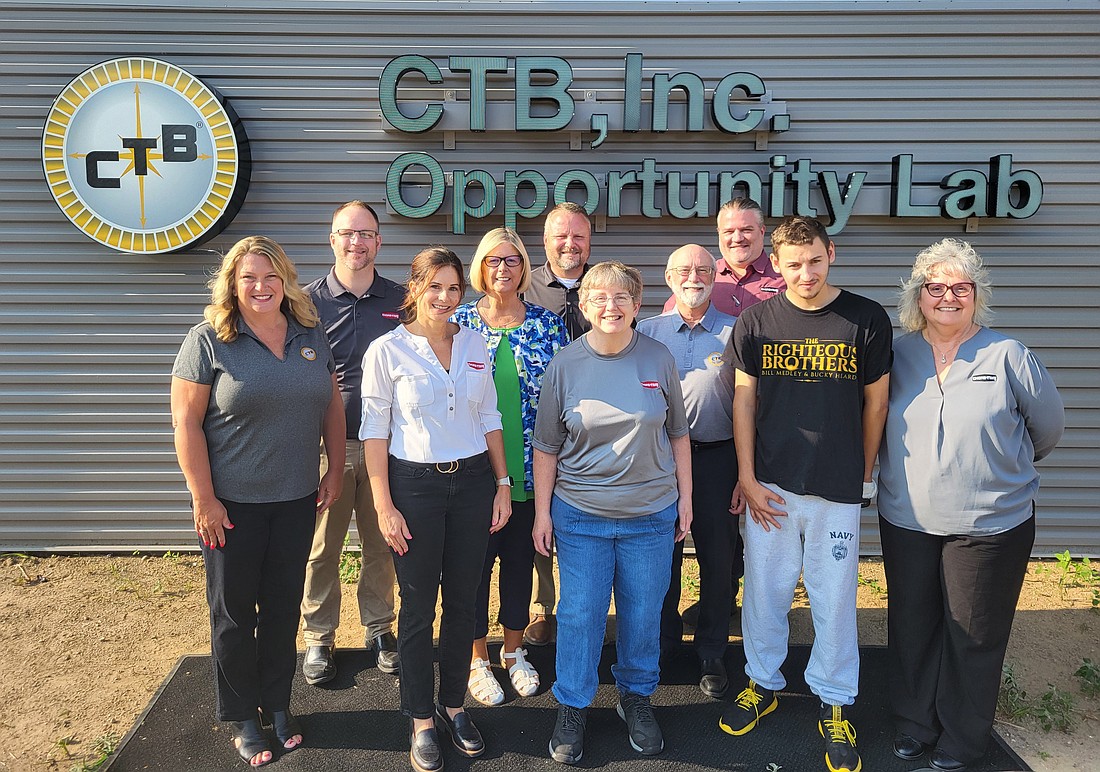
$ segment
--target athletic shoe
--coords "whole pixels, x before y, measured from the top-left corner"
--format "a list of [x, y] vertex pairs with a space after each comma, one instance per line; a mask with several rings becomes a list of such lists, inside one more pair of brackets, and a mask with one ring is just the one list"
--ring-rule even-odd
[[860, 757], [856, 749], [856, 732], [850, 721], [845, 718], [843, 706], [821, 704], [818, 726], [819, 731], [826, 742], [825, 762], [830, 772], [860, 772], [862, 766]]
[[664, 749], [663, 736], [653, 712], [649, 697], [631, 693], [620, 693], [617, 712], [627, 725], [630, 744], [637, 751], [645, 755], [657, 755]]
[[574, 764], [579, 763], [583, 755], [583, 744], [587, 713], [587, 709], [579, 709], [564, 705], [559, 705], [555, 728], [549, 743], [549, 753], [554, 760], [566, 764]]
[[719, 721], [720, 728], [729, 734], [736, 736], [744, 735], [756, 727], [762, 717], [774, 711], [777, 707], [778, 701], [774, 691], [760, 687], [754, 681], [750, 680], [748, 685], [738, 696], [732, 705], [727, 707]]

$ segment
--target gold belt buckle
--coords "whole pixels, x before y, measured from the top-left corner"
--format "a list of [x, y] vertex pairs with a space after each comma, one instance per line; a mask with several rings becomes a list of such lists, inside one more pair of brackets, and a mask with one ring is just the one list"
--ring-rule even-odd
[[442, 474], [452, 474], [458, 471], [459, 467], [459, 462], [457, 460], [443, 463], [435, 463], [436, 471]]

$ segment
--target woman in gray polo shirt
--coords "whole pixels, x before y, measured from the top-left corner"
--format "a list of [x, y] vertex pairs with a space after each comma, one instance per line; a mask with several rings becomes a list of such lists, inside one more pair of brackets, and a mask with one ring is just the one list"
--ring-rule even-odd
[[587, 709], [598, 688], [598, 666], [612, 590], [615, 594], [618, 662], [612, 669], [620, 695], [618, 713], [625, 720], [631, 745], [646, 756], [661, 752], [665, 744], [649, 703], [659, 679], [659, 636], [661, 604], [670, 579], [674, 540], [683, 540], [691, 521], [691, 475], [688, 424], [675, 360], [664, 345], [631, 329], [641, 304], [642, 284], [639, 272], [618, 262], [605, 262], [591, 268], [580, 285], [580, 306], [593, 328], [553, 357], [544, 377], [534, 435], [535, 549], [548, 556], [552, 539], [556, 542], [561, 589], [558, 616], [557, 680], [551, 689], [559, 703], [558, 720], [550, 744], [550, 754], [556, 761], [573, 764], [581, 760]]
[[[231, 722], [233, 742], [240, 756], [253, 767], [273, 761], [272, 747], [260, 726], [270, 720], [279, 744], [288, 751], [302, 743], [302, 730], [289, 708], [300, 604], [317, 511], [327, 508], [339, 496], [344, 462], [345, 419], [328, 344], [309, 296], [298, 286], [296, 269], [276, 241], [255, 235], [233, 245], [210, 284], [213, 299], [204, 312], [206, 320], [189, 331], [175, 360], [171, 388], [171, 405], [177, 456], [191, 496], [195, 528], [200, 538], [206, 568], [218, 720]], [[318, 484], [319, 442], [323, 437], [331, 471]]]
[[920, 253], [899, 297], [899, 319], [908, 334], [895, 339], [887, 422], [880, 452], [880, 534], [890, 595], [888, 613], [891, 696], [896, 727], [894, 753], [904, 759], [916, 759], [932, 748], [930, 763], [934, 769], [958, 772], [984, 755], [994, 716], [1002, 666], [1015, 609], [1035, 535], [1035, 502], [1040, 478], [1035, 463], [1053, 450], [1064, 428], [1063, 403], [1047, 370], [1023, 344], [988, 328], [991, 283], [978, 255], [967, 243], [946, 238]]

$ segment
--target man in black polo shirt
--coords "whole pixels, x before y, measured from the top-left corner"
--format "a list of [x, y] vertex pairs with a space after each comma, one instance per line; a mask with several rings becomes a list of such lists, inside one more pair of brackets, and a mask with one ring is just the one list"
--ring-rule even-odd
[[[399, 663], [396, 640], [393, 634], [395, 571], [390, 551], [379, 532], [360, 440], [362, 359], [368, 344], [400, 324], [400, 307], [405, 297], [405, 288], [377, 274], [374, 263], [382, 242], [377, 215], [368, 204], [355, 199], [335, 209], [329, 238], [336, 262], [329, 273], [306, 287], [315, 304], [327, 334], [336, 364], [337, 381], [344, 401], [347, 425], [347, 446], [342, 496], [330, 508], [318, 514], [313, 545], [307, 568], [302, 610], [307, 650], [302, 670], [308, 684], [317, 685], [334, 679], [336, 672], [333, 652], [341, 605], [339, 563], [353, 511], [363, 555], [357, 593], [361, 621], [366, 629], [365, 646], [376, 651], [378, 669], [388, 673], [397, 673]], [[323, 454], [321, 474], [326, 471]]]
[[[564, 202], [553, 207], [546, 216], [544, 226], [544, 247], [547, 258], [546, 264], [532, 271], [530, 288], [523, 294], [525, 300], [548, 309], [562, 317], [571, 340], [575, 340], [589, 330], [591, 325], [579, 310], [579, 285], [587, 270], [590, 251], [591, 222], [584, 208], [572, 202]], [[534, 562], [537, 579], [531, 622], [525, 631], [524, 641], [529, 644], [539, 646], [548, 644], [552, 638], [551, 622], [556, 600], [552, 559], [536, 553]]]

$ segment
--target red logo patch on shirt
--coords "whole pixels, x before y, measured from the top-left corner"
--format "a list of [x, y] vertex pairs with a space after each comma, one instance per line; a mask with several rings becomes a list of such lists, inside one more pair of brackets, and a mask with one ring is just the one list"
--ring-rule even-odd
[[389, 320], [400, 320], [400, 315], [396, 312], [382, 312], [381, 314], [382, 318]]
[[642, 386], [647, 389], [659, 389], [660, 385], [658, 381], [646, 380], [648, 381], [641, 381]]
[[482, 362], [471, 362], [473, 361], [467, 363], [472, 370], [479, 371], [483, 371], [485, 368], [485, 364]]

